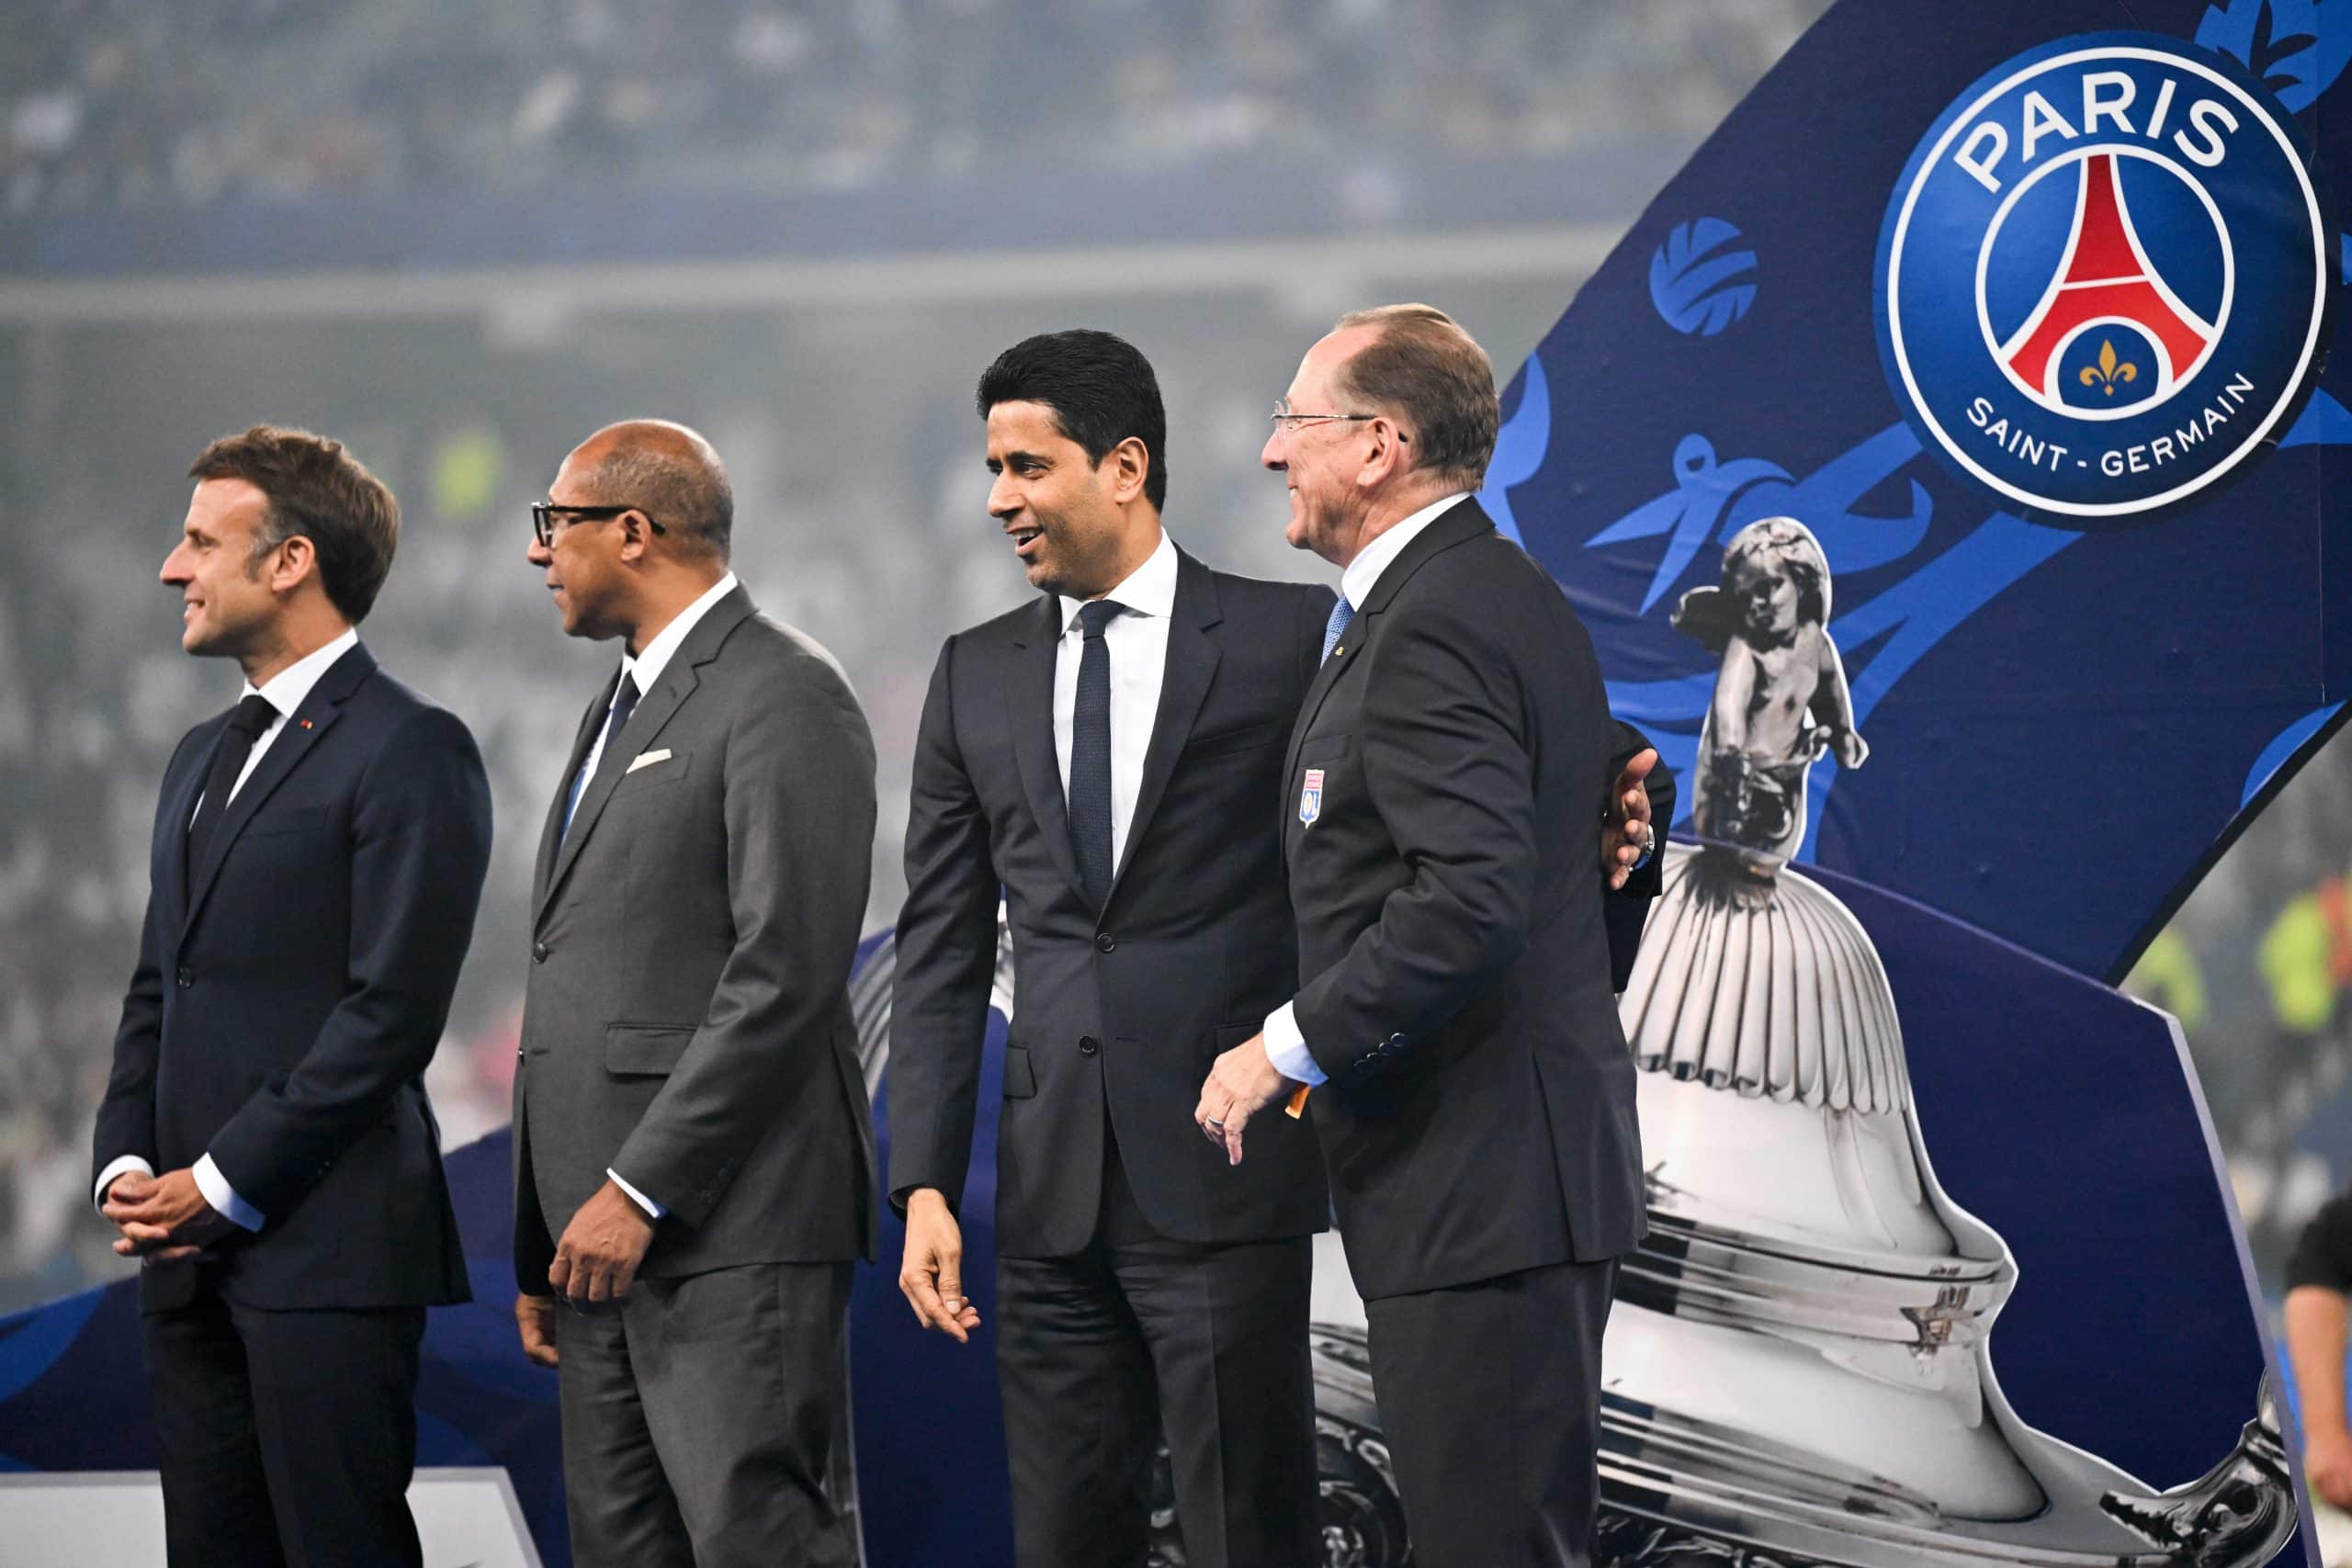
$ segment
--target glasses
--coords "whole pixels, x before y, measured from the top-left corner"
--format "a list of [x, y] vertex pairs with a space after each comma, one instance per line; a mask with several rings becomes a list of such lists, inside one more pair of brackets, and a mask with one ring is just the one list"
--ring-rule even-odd
[[[1310, 413], [1293, 412], [1285, 400], [1277, 400], [1270, 417], [1276, 429], [1284, 433], [1295, 433], [1308, 424], [1326, 422], [1364, 422], [1382, 417], [1372, 413]], [[1405, 439], [1400, 432], [1397, 439]]]
[[545, 502], [531, 503], [533, 535], [540, 547], [551, 547], [557, 534], [574, 522], [607, 521], [633, 512], [643, 517], [655, 534], [666, 535], [667, 529], [642, 508], [626, 505], [571, 506]]

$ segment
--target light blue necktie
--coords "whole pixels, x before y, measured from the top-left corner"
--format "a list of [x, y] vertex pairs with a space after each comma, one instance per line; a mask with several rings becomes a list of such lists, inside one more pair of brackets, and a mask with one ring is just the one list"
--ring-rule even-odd
[[1322, 649], [1322, 660], [1328, 660], [1352, 617], [1355, 609], [1342, 593], [1337, 600], [1329, 618]]

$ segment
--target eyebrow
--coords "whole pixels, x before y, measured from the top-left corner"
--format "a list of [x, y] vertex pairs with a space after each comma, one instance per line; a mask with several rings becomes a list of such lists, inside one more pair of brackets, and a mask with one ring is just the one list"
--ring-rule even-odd
[[988, 456], [984, 460], [986, 466], [993, 472], [1005, 464], [1022, 462], [1049, 463], [1049, 459], [1042, 455], [1023, 450], [1015, 450], [1005, 454], [1001, 458], [994, 455]]

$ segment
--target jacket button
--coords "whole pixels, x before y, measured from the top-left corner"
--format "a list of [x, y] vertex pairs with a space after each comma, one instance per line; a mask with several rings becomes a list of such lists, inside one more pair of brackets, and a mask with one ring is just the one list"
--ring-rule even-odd
[[1078, 1043], [1078, 1049], [1082, 1055], [1092, 1056], [1100, 1051], [1100, 1043], [1096, 1037], [1090, 1035], [1081, 1035]]
[[184, 988], [192, 987], [195, 982], [195, 976], [193, 970], [187, 966], [181, 966], [177, 969], [175, 977], [177, 986]]
[[1095, 944], [1099, 952], [1106, 954], [1114, 952], [1117, 944], [1114, 936], [1105, 932], [1097, 935]]
[[549, 955], [549, 947], [543, 942], [538, 942], [534, 943], [532, 950], [532, 957], [536, 963], [545, 963]]

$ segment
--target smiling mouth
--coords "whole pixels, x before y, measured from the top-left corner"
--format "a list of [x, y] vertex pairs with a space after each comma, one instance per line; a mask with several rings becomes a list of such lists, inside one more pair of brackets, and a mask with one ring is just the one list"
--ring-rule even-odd
[[1038, 541], [1042, 538], [1043, 529], [1034, 527], [1014, 530], [1008, 536], [1012, 540], [1017, 556], [1024, 559], [1029, 558], [1034, 553]]

